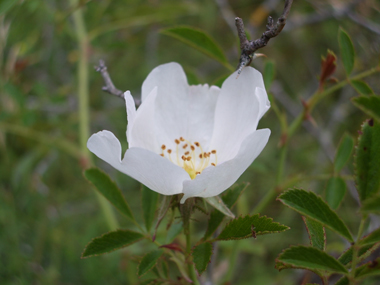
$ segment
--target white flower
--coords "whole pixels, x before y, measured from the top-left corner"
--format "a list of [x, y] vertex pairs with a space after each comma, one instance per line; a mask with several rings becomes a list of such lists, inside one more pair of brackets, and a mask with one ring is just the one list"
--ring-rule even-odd
[[269, 108], [270, 104], [264, 86], [262, 75], [254, 68], [246, 67], [237, 79], [236, 72], [227, 78], [221, 89], [215, 86], [201, 85], [189, 86], [183, 68], [178, 63], [168, 63], [157, 67], [149, 74], [142, 87], [142, 103], [137, 111], [133, 99], [129, 91], [125, 92], [128, 124], [127, 137], [129, 148], [121, 160], [122, 149], [119, 140], [110, 132], [105, 130], [92, 135], [87, 144], [89, 150], [115, 168], [144, 184], [152, 190], [165, 195], [183, 194], [182, 203], [189, 197], [211, 197], [219, 194], [230, 187], [250, 165], [263, 149], [269, 139], [270, 129], [256, 130], [259, 120]]

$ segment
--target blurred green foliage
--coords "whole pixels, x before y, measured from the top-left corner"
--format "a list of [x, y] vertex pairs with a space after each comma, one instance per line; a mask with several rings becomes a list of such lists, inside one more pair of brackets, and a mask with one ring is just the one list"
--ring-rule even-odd
[[[193, 83], [213, 83], [231, 73], [226, 67], [176, 39], [160, 34], [160, 30], [180, 25], [189, 25], [204, 31], [215, 39], [231, 65], [238, 65], [239, 43], [233, 25], [235, 14], [243, 19], [252, 38], [258, 38], [265, 29], [266, 17], [270, 14], [275, 18], [282, 12], [282, 1], [253, 1], [244, 0], [228, 1], [128, 0], [80, 0], [78, 6], [70, 6], [67, 1], [49, 0], [4, 0], [0, 5], [0, 284], [138, 284], [137, 265], [149, 248], [148, 243], [140, 243], [125, 250], [89, 259], [80, 259], [82, 250], [90, 239], [107, 231], [109, 227], [93, 191], [82, 175], [84, 161], [79, 148], [77, 83], [78, 45], [72, 13], [78, 9], [83, 10], [89, 40], [90, 126], [93, 132], [105, 129], [110, 130], [126, 145], [125, 134], [126, 122], [124, 101], [100, 91], [104, 81], [91, 67], [104, 58], [116, 86], [123, 90], [129, 90], [138, 99], [142, 82], [152, 68], [162, 63], [177, 61], [182, 65]], [[354, 7], [342, 0], [295, 1], [284, 31], [261, 50], [269, 59], [256, 59], [253, 64], [260, 72], [270, 74], [269, 91], [281, 114], [290, 122], [303, 111], [300, 98], [307, 99], [318, 89], [321, 58], [331, 48], [338, 56], [336, 78], [345, 79], [345, 72], [339, 52], [338, 33], [340, 25], [351, 36], [356, 53], [354, 75], [378, 64], [380, 47], [379, 26], [380, 4], [373, 0], [363, 0]], [[308, 123], [290, 139], [284, 173], [285, 181], [291, 186], [310, 189], [323, 196], [328, 179], [332, 176], [334, 156], [340, 140], [345, 132], [355, 137], [366, 115], [354, 106], [349, 99], [357, 95], [354, 88], [348, 85], [324, 99], [312, 112], [313, 124]], [[214, 266], [215, 278], [237, 284], [299, 284], [303, 281], [320, 282], [316, 276], [306, 271], [276, 271], [275, 259], [282, 250], [292, 244], [308, 245], [308, 236], [300, 215], [273, 199], [262, 212], [292, 229], [284, 233], [255, 239], [219, 243], [218, 262]], [[251, 182], [237, 203], [237, 214], [249, 214], [268, 191], [275, 186], [275, 175], [280, 157], [281, 126], [273, 109], [261, 121], [259, 128], [270, 127], [272, 134], [268, 146], [239, 180]], [[119, 186], [140, 223], [144, 224], [139, 183], [95, 158], [95, 164], [110, 174]], [[358, 204], [352, 179], [353, 168], [352, 157], [343, 172], [349, 189], [337, 212], [353, 233], [361, 222], [356, 212]], [[335, 256], [349, 246], [327, 229], [327, 252]], [[376, 95], [380, 92], [379, 78], [377, 74], [364, 79]], [[201, 238], [206, 228], [204, 215], [195, 224], [196, 235]], [[120, 218], [120, 227], [134, 227]], [[379, 227], [379, 217], [371, 217], [371, 222]], [[144, 278], [155, 277], [150, 271]], [[333, 83], [326, 82], [325, 89]]]

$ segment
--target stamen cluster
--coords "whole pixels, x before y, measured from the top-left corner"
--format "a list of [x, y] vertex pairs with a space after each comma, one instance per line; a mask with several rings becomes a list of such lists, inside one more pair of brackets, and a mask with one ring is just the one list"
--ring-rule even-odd
[[203, 171], [207, 167], [210, 165], [215, 166], [217, 165], [217, 154], [216, 150], [212, 150], [208, 152], [204, 151], [204, 150], [199, 142], [195, 142], [193, 143], [186, 139], [182, 137], [174, 140], [175, 146], [174, 161], [171, 155], [172, 153], [172, 149], [168, 148], [163, 144], [161, 147], [161, 157], [167, 157], [172, 162], [185, 169], [188, 173], [192, 179], [193, 179]]

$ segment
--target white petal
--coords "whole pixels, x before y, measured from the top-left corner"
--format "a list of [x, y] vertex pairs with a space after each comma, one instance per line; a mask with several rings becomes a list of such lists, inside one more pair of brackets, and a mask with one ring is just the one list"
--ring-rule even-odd
[[164, 144], [169, 148], [175, 147], [174, 140], [182, 136], [184, 138], [193, 142], [197, 141], [204, 144], [209, 143], [212, 135], [214, 123], [214, 114], [217, 97], [220, 89], [214, 86], [210, 88], [208, 85], [188, 86], [185, 74], [181, 66], [176, 63], [167, 63], [156, 68], [152, 71], [144, 82], [142, 89], [142, 99], [144, 104], [147, 99], [146, 94], [157, 85], [157, 94], [155, 114], [155, 123], [158, 131], [156, 138], [160, 146]]
[[87, 144], [90, 151], [100, 158], [105, 161], [118, 170], [128, 175], [142, 183], [152, 190], [164, 195], [174, 195], [182, 192], [183, 182], [190, 179], [190, 178], [184, 169], [175, 165], [168, 160], [148, 150], [137, 148], [128, 149], [122, 161], [121, 160], [121, 146], [119, 141], [110, 131], [101, 131], [91, 136]]
[[218, 161], [222, 162], [232, 159], [237, 153], [243, 140], [251, 133], [256, 130], [261, 113], [265, 113], [261, 106], [267, 104], [263, 97], [263, 92], [256, 92], [257, 87], [265, 90], [262, 76], [256, 69], [249, 67], [245, 67], [238, 78], [236, 72], [229, 76], [223, 84], [217, 103], [215, 111], [215, 124], [213, 136], [211, 143], [211, 148], [217, 150], [218, 156]]
[[252, 163], [261, 152], [267, 143], [270, 135], [270, 129], [262, 129], [254, 132], [247, 137], [243, 142], [236, 157], [230, 160], [218, 165], [215, 167], [211, 166], [207, 168], [193, 180], [184, 182], [184, 186], [183, 191], [184, 195], [181, 201], [182, 204], [188, 197], [209, 197], [216, 196], [230, 187]]
[[87, 148], [93, 153], [101, 159], [105, 161], [115, 168], [121, 171], [119, 168], [121, 161], [121, 145], [119, 141], [112, 132], [105, 130], [99, 132], [92, 135], [87, 142]]
[[129, 90], [124, 93], [125, 104], [126, 102], [127, 119], [128, 123], [127, 128], [127, 139], [130, 144], [131, 136], [131, 132], [133, 123], [136, 116], [136, 109], [135, 102]]
[[265, 90], [259, 87], [257, 87], [255, 93], [258, 96], [260, 105], [260, 112], [259, 119], [261, 119], [263, 115], [267, 112], [270, 107], [270, 102], [267, 94]]
[[161, 65], [153, 69], [149, 74], [143, 83], [142, 88], [141, 97], [142, 103], [153, 89], [153, 88], [157, 87], [162, 90], [158, 92], [167, 92], [172, 93], [181, 92], [176, 95], [180, 96], [184, 96], [188, 87], [187, 79], [185, 74], [181, 66], [178, 63], [173, 62]]
[[160, 150], [159, 145], [156, 140], [156, 135], [157, 131], [155, 121], [155, 108], [157, 93], [157, 88], [153, 88], [142, 105], [138, 109], [135, 117], [130, 131], [129, 148], [136, 147], [143, 148], [159, 154]]

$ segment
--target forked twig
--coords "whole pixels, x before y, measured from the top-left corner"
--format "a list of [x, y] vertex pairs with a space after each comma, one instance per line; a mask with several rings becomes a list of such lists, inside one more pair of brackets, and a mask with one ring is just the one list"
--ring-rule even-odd
[[278, 19], [275, 24], [273, 18], [269, 15], [267, 23], [266, 30], [258, 40], [248, 41], [245, 32], [243, 20], [239, 17], [235, 18], [235, 23], [240, 41], [241, 54], [238, 67], [237, 66], [238, 74], [240, 74], [243, 68], [251, 63], [252, 60], [255, 56], [255, 51], [261, 48], [266, 46], [271, 38], [275, 37], [281, 32], [285, 25], [293, 0], [285, 0], [285, 4], [284, 9], [282, 15]]
[[113, 83], [107, 70], [104, 60], [99, 60], [99, 66], [95, 66], [95, 70], [98, 72], [100, 72], [103, 78], [105, 84], [106, 85], [102, 87], [102, 90], [106, 92], [124, 99], [124, 92], [116, 88]]

